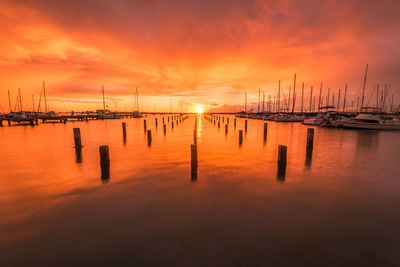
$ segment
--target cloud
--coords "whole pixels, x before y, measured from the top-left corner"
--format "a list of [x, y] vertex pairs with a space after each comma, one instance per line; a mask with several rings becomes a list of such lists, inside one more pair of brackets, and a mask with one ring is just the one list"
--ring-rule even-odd
[[[291, 86], [293, 73], [297, 73], [300, 81], [305, 81], [307, 92], [312, 85], [317, 86], [321, 81], [333, 88], [343, 88], [346, 82], [354, 94], [359, 93], [359, 86], [366, 61], [370, 64], [369, 83], [392, 83], [395, 89], [399, 84], [400, 56], [397, 51], [400, 38], [400, 3], [394, 0], [372, 1], [351, 0], [339, 3], [333, 0], [277, 0], [263, 1], [257, 0], [185, 1], [181, 0], [119, 1], [61, 0], [57, 1], [41, 0], [9, 1], [0, 2], [0, 50], [0, 80], [4, 88], [39, 88], [42, 79], [47, 80], [55, 97], [97, 97], [101, 84], [105, 84], [109, 95], [122, 97], [130, 95], [137, 85], [142, 94], [149, 97], [168, 96], [181, 99], [190, 97], [209, 102], [211, 98], [218, 99], [221, 103], [238, 102], [238, 96], [245, 90], [256, 92], [259, 87], [271, 94], [276, 93], [277, 83], [280, 79], [285, 89]], [[5, 95], [6, 89], [1, 89], [1, 93]]]

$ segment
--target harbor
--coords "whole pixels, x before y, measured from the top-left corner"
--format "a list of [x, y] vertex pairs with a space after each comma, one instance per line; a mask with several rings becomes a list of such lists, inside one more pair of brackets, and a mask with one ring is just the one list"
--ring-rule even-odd
[[[42, 124], [38, 127], [4, 127], [0, 129], [0, 145], [3, 156], [1, 163], [0, 211], [3, 216], [0, 225], [0, 255], [4, 265], [50, 265], [62, 262], [64, 266], [82, 263], [129, 262], [139, 264], [149, 263], [160, 265], [176, 261], [198, 266], [211, 262], [227, 265], [255, 265], [266, 260], [279, 265], [293, 263], [288, 255], [301, 255], [301, 263], [318, 266], [328, 260], [334, 265], [345, 262], [356, 265], [367, 264], [372, 261], [387, 264], [397, 264], [396, 226], [400, 221], [396, 211], [400, 197], [396, 175], [400, 170], [396, 161], [400, 146], [399, 131], [378, 131], [316, 127], [299, 124], [240, 118], [228, 114], [150, 115], [140, 118], [123, 118], [114, 120], [69, 121], [65, 124]], [[99, 147], [108, 146], [108, 170], [102, 165]], [[285, 170], [279, 164], [280, 146], [286, 146]], [[80, 128], [80, 147], [74, 138], [74, 128]], [[314, 129], [311, 153], [308, 138], [310, 128]], [[293, 238], [303, 244], [300, 248], [292, 243]], [[375, 242], [385, 247], [384, 251], [375, 248]], [[177, 259], [172, 255], [188, 255]], [[193, 144], [197, 154], [193, 159]], [[369, 242], [369, 247], [362, 246], [363, 242]], [[47, 256], [38, 256], [45, 250]], [[361, 257], [366, 251], [370, 257]]]

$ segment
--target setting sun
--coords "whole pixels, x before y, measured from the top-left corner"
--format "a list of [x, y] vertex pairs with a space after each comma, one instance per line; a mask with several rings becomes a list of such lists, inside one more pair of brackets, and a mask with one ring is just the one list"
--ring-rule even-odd
[[201, 106], [197, 107], [196, 112], [196, 113], [201, 114], [204, 112], [202, 107]]

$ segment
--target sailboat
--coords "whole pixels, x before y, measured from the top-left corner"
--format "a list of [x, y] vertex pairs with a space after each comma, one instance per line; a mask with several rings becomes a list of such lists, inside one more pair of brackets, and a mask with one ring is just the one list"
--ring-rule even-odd
[[364, 107], [364, 99], [366, 82], [368, 70], [368, 65], [367, 63], [364, 79], [363, 88], [363, 92], [361, 104], [360, 113], [354, 118], [347, 120], [341, 122], [341, 126], [345, 128], [369, 129], [372, 130], [400, 130], [400, 120], [397, 118], [387, 119], [383, 119], [382, 114], [382, 110], [378, 107]]
[[96, 110], [96, 115], [97, 113], [98, 118], [103, 119], [118, 119], [122, 117], [119, 114], [111, 112], [111, 111], [106, 109], [105, 98], [104, 91], [104, 87], [102, 84], [102, 88], [103, 104], [103, 109], [101, 110]]
[[132, 117], [135, 118], [140, 118], [144, 116], [140, 113], [139, 109], [138, 92], [138, 91], [137, 87], [136, 87], [134, 107], [134, 109], [132, 113]]

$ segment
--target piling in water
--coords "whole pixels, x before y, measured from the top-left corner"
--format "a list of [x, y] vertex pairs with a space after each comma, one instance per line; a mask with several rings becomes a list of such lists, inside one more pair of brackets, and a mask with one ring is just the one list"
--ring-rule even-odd
[[227, 118], [227, 124], [229, 124], [229, 118]]
[[110, 174], [110, 166], [109, 151], [109, 147], [106, 145], [104, 145], [99, 147], [100, 157], [101, 175], [102, 181], [104, 182], [108, 182]]
[[146, 120], [142, 121], [144, 122], [144, 131], [146, 132], [147, 129]]
[[265, 143], [267, 139], [267, 135], [268, 125], [267, 123], [264, 123], [264, 133], [263, 131], [264, 143]]
[[234, 127], [236, 127], [236, 117], [234, 120]]
[[122, 122], [123, 139], [125, 140], [126, 138], [126, 123], [124, 122]]
[[164, 135], [166, 134], [166, 124], [163, 125]]
[[279, 145], [278, 148], [278, 172], [277, 170], [278, 179], [284, 179], [285, 177], [286, 172], [287, 156], [287, 147], [283, 145]]
[[307, 140], [306, 153], [308, 154], [312, 154], [313, 148], [314, 133], [314, 129], [312, 128], [308, 128], [307, 131]]
[[172, 120], [171, 124], [172, 130], [174, 128], [174, 124]]
[[73, 128], [73, 132], [75, 145], [75, 148], [80, 149], [78, 148], [82, 148], [81, 138], [80, 129], [81, 128]]
[[164, 125], [164, 117], [162, 117], [162, 121]]
[[218, 128], [220, 128], [220, 121], [218, 121]]
[[110, 166], [109, 151], [109, 147], [107, 145], [103, 145], [99, 147], [100, 159], [100, 164], [101, 168], [107, 168]]
[[191, 147], [191, 179], [192, 181], [196, 181], [197, 179], [197, 170], [198, 166], [197, 151], [197, 146], [196, 144], [192, 144]]
[[148, 146], [151, 146], [152, 138], [151, 134], [151, 130], [147, 130], [147, 140]]
[[156, 129], [158, 126], [158, 121], [156, 117], [155, 119], [155, 123]]
[[239, 145], [241, 146], [243, 142], [243, 130], [239, 130]]
[[197, 132], [195, 128], [193, 137], [194, 141], [194, 144], [197, 144]]
[[229, 134], [228, 133], [228, 125], [226, 123], [225, 128], [225, 135]]
[[245, 120], [245, 131], [247, 131], [247, 126], [248, 122], [249, 121]]

